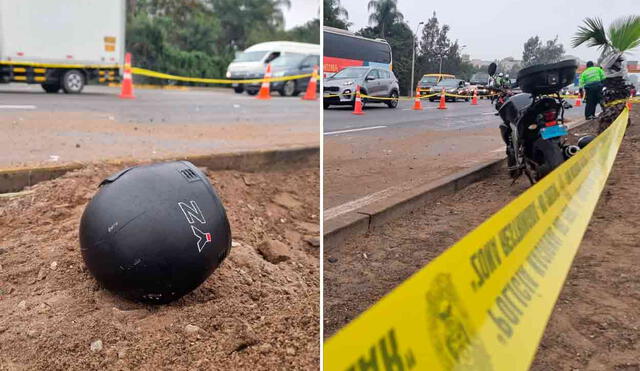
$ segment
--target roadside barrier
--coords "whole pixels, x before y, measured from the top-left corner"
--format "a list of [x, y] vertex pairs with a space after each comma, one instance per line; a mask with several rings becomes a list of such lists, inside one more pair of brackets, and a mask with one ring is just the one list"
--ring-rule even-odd
[[316, 65], [315, 64], [312, 75], [308, 84], [307, 89], [304, 96], [301, 98], [304, 100], [316, 100], [317, 98], [316, 92], [317, 88], [318, 70], [318, 66]]
[[423, 110], [421, 103], [420, 96], [420, 92], [418, 87], [416, 90], [416, 94], [415, 96], [413, 110]]
[[217, 84], [230, 84], [234, 83], [253, 84], [257, 84], [266, 81], [274, 82], [292, 80], [311, 77], [312, 73], [278, 77], [272, 77], [268, 80], [266, 77], [253, 79], [224, 79], [202, 78], [188, 77], [172, 75], [158, 72], [136, 67], [132, 67], [132, 72], [134, 75], [138, 75], [176, 81], [200, 83]]
[[133, 92], [133, 85], [131, 69], [131, 53], [126, 53], [122, 85], [121, 90], [121, 94], [118, 96], [122, 99], [135, 99], [135, 96]]
[[446, 93], [444, 88], [443, 88], [441, 93], [439, 105], [437, 108], [440, 109], [447, 109], [446, 104]]
[[362, 109], [362, 103], [361, 98], [360, 87], [358, 84], [356, 87], [355, 99], [354, 110], [352, 113], [355, 115], [363, 115], [364, 113]]
[[612, 125], [582, 150], [506, 206], [392, 291], [329, 339], [324, 344], [324, 365], [326, 370], [460, 370], [526, 370], [530, 366], [550, 315], [610, 172], [626, 129], [629, 112], [625, 109]]
[[271, 99], [270, 90], [270, 80], [272, 75], [271, 72], [271, 65], [269, 62], [266, 67], [265, 73], [264, 78], [265, 76], [265, 80], [262, 83], [258, 94], [256, 99], [265, 100]]

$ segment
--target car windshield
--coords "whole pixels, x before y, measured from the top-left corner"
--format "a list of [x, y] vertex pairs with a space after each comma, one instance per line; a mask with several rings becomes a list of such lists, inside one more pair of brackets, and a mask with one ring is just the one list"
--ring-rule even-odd
[[473, 75], [471, 79], [471, 82], [476, 83], [487, 83], [487, 82], [489, 79], [489, 75], [486, 73], [477, 73]]
[[299, 65], [306, 56], [307, 55], [301, 54], [291, 53], [287, 53], [277, 58], [272, 62], [272, 66], [278, 67], [291, 66], [295, 66]]
[[424, 76], [421, 80], [420, 82], [424, 84], [430, 84], [434, 85], [437, 83], [438, 79], [437, 77], [433, 76]]
[[455, 79], [444, 79], [437, 84], [437, 86], [444, 87], [458, 87], [459, 85], [459, 80]]
[[234, 62], [254, 62], [261, 61], [268, 52], [266, 51], [251, 51], [249, 52], [243, 52], [238, 55], [234, 60]]
[[369, 69], [367, 68], [345, 68], [337, 73], [332, 77], [337, 78], [358, 78], [363, 77], [365, 73], [369, 71]]

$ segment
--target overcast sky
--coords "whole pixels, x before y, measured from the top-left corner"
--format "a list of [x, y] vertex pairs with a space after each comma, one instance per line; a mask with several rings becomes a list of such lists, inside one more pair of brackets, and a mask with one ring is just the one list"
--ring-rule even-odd
[[[560, 42], [564, 45], [566, 54], [574, 55], [584, 60], [597, 59], [598, 53], [586, 47], [571, 48], [570, 44], [571, 38], [584, 18], [598, 16], [602, 18], [606, 27], [612, 20], [621, 16], [640, 13], [640, 0], [537, 0], [533, 1], [517, 0], [500, 1], [496, 0], [460, 0], [454, 1], [398, 0], [398, 8], [413, 31], [420, 21], [427, 21], [435, 10], [440, 24], [450, 25], [449, 39], [454, 40], [458, 38], [460, 45], [468, 45], [462, 52], [474, 58], [487, 60], [500, 59], [510, 56], [521, 60], [524, 42], [531, 36], [538, 35], [544, 41], [558, 37]], [[353, 23], [351, 30], [355, 31], [368, 25], [367, 0], [341, 0], [341, 4], [349, 12], [349, 21]], [[640, 59], [640, 50], [636, 49], [629, 59]]]
[[284, 11], [285, 19], [285, 29], [289, 29], [303, 24], [315, 18], [319, 17], [319, 8], [320, 0], [291, 0], [291, 8]]

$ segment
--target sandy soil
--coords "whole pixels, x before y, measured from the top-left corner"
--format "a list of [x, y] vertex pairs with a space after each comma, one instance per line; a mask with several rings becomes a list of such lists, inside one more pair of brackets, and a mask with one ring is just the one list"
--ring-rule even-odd
[[[640, 215], [636, 212], [640, 199], [640, 168], [640, 114], [633, 112], [632, 121], [611, 174], [549, 322], [533, 366], [532, 370], [640, 370], [640, 249]], [[377, 229], [367, 235], [352, 240], [324, 254], [324, 335], [328, 337], [450, 246], [528, 186], [524, 178], [513, 186], [503, 171], [484, 181], [472, 185], [458, 193], [444, 198], [435, 204], [416, 211]], [[593, 125], [577, 129], [581, 132], [596, 131]]]
[[[231, 223], [234, 243], [231, 254], [218, 270], [200, 287], [176, 302], [163, 306], [148, 306], [124, 300], [101, 288], [84, 267], [79, 249], [78, 228], [80, 215], [101, 179], [120, 169], [110, 166], [92, 166], [34, 186], [28, 194], [11, 198], [0, 198], [0, 370], [177, 369], [205, 370], [214, 369], [317, 369], [319, 364], [319, 280], [318, 215], [319, 183], [317, 167], [260, 173], [222, 172], [206, 172], [221, 195]], [[271, 243], [279, 247], [278, 260], [270, 259], [259, 247], [264, 243]]]
[[[220, 124], [214, 125], [196, 124], [119, 122], [113, 115], [100, 113], [58, 112], [20, 112], [0, 114], [0, 127], [3, 133], [0, 137], [0, 147], [2, 151], [0, 158], [0, 168], [12, 168], [43, 165], [56, 165], [75, 162], [93, 162], [109, 159], [133, 160], [140, 161], [188, 155], [206, 154], [278, 147], [288, 147], [304, 145], [318, 145], [318, 131], [292, 128], [292, 124], [270, 125], [236, 122], [225, 125]], [[308, 121], [300, 126], [308, 127]]]

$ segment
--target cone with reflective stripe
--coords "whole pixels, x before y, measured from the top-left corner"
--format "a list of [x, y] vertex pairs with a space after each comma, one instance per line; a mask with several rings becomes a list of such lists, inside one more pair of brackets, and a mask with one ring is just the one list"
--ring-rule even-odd
[[471, 105], [478, 105], [478, 98], [477, 93], [477, 89], [478, 88], [474, 89], [473, 96], [471, 101]]
[[437, 108], [440, 109], [447, 109], [446, 105], [445, 90], [443, 87], [441, 94], [439, 105]]
[[315, 64], [312, 75], [308, 84], [308, 86], [305, 95], [301, 98], [304, 100], [316, 100], [317, 98], [316, 90], [317, 88], [318, 66], [316, 65]]
[[575, 102], [574, 107], [580, 107], [582, 104], [581, 99], [579, 94]]
[[265, 100], [271, 99], [270, 90], [270, 80], [272, 76], [271, 75], [271, 67], [270, 62], [268, 65], [267, 63], [266, 71], [264, 77], [265, 80], [263, 81], [257, 97], [258, 99]]
[[416, 89], [416, 94], [415, 96], [413, 110], [423, 110], [421, 103], [419, 86]]
[[355, 99], [354, 110], [352, 113], [355, 115], [363, 115], [364, 113], [362, 109], [362, 105], [360, 93], [360, 87], [358, 84], [356, 87], [356, 94]]
[[131, 70], [131, 53], [126, 53], [125, 57], [125, 61], [123, 77], [121, 88], [121, 94], [118, 96], [122, 99], [135, 99], [134, 92]]

